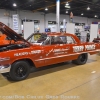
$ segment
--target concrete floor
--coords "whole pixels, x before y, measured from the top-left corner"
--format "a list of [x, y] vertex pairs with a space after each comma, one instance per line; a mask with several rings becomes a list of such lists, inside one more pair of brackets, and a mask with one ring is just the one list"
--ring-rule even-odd
[[46, 67], [45, 68], [43, 71], [42, 69], [36, 72], [30, 74], [30, 75], [26, 80], [18, 82], [11, 82], [6, 79], [1, 75], [0, 76], [0, 100], [100, 100], [100, 56], [94, 55], [95, 56], [90, 56], [88, 61], [87, 64], [79, 66], [75, 65], [71, 63], [63, 63]]

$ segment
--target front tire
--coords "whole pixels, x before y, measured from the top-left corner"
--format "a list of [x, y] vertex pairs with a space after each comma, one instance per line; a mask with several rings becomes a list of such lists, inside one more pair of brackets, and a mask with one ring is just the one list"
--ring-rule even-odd
[[86, 53], [84, 54], [79, 55], [79, 57], [75, 60], [72, 61], [73, 63], [78, 65], [82, 65], [86, 63], [88, 58], [88, 54]]
[[13, 63], [11, 67], [10, 73], [9, 74], [12, 80], [16, 81], [20, 81], [26, 79], [28, 76], [30, 72], [30, 67], [28, 63], [24, 61], [18, 61], [14, 63]]

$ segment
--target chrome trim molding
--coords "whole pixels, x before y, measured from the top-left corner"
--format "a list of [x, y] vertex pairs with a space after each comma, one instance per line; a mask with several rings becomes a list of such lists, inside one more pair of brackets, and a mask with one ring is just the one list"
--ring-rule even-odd
[[0, 73], [5, 73], [10, 72], [11, 66], [0, 66]]

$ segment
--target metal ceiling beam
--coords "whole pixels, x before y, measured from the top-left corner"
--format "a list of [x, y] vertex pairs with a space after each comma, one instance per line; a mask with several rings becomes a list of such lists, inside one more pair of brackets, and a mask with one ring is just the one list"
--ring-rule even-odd
[[[100, 4], [93, 3], [86, 0], [78, 0], [78, 2], [83, 2], [87, 4], [87, 5], [91, 4], [90, 7], [91, 5], [94, 6], [99, 7], [100, 9]], [[72, 0], [75, 1], [77, 2], [77, 0]]]
[[[29, 0], [28, 2], [26, 2], [18, 6], [18, 7], [22, 7], [21, 6], [29, 4]], [[36, 4], [43, 2], [42, 0], [40, 1], [35, 3]], [[34, 2], [32, 2], [31, 5], [34, 5], [32, 3]], [[35, 2], [35, 0], [33, 1]]]
[[[80, 0], [76, 1], [78, 0], [72, 0], [75, 2], [80, 2], [86, 4], [85, 6], [75, 7], [69, 9], [69, 11], [74, 11], [72, 10], [79, 11], [83, 11], [79, 13], [85, 12], [88, 10], [84, 11], [87, 7], [88, 5], [92, 2], [89, 2], [89, 4], [87, 2], [89, 1]], [[91, 9], [92, 10], [89, 10], [94, 12], [93, 15], [95, 12], [95, 14], [99, 14], [100, 16], [100, 11], [99, 10], [95, 10]], [[90, 7], [100, 8], [100, 6], [98, 7], [99, 6], [90, 5]], [[60, 11], [65, 11], [65, 9], [64, 9]], [[88, 15], [90, 15], [89, 12]], [[92, 15], [92, 14], [91, 14], [91, 15]]]
[[[83, 9], [84, 11], [84, 7], [86, 10], [87, 5], [86, 5], [84, 6], [83, 6], [71, 8], [68, 10], [77, 10], [78, 8], [78, 12], [79, 11]], [[96, 11], [96, 12], [100, 13], [100, 11]], [[95, 10], [90, 9], [92, 10], [90, 11], [95, 11]], [[62, 10], [60, 11], [62, 11], [66, 10], [64, 9]], [[92, 5], [91, 4], [91, 6], [92, 6]]]
[[[44, 7], [40, 8], [32, 11], [34, 12], [39, 11], [44, 9]], [[50, 6], [47, 6], [47, 8], [55, 7], [57, 5], [55, 4], [54, 4]], [[59, 4], [63, 4], [67, 2], [62, 2]], [[68, 0], [68, 2], [71, 2], [73, 0]]]

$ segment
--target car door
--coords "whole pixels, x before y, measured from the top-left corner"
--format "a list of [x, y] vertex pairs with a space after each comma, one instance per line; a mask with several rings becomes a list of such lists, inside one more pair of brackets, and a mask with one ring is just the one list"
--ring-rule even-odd
[[67, 61], [67, 55], [69, 54], [70, 50], [70, 45], [68, 45], [66, 44], [67, 40], [66, 42], [66, 36], [62, 36], [64, 35], [55, 37], [55, 41], [56, 43], [55, 47], [56, 47], [54, 50], [54, 56], [56, 57], [55, 61], [56, 59], [56, 63], [58, 63], [62, 62]]
[[[57, 61], [55, 60], [56, 58], [54, 54], [54, 50], [57, 48], [56, 45], [56, 43], [55, 45], [53, 39], [54, 41], [54, 37], [53, 36], [49, 36], [45, 42], [44, 41], [43, 52], [44, 50], [43, 56], [44, 54], [43, 58], [45, 62], [45, 65], [55, 64]], [[51, 43], [52, 43], [52, 44], [51, 45]]]
[[[66, 61], [65, 57], [69, 52], [70, 51], [69, 48], [70, 48], [69, 45], [66, 44], [66, 38], [67, 37], [61, 36], [62, 37], [58, 36], [52, 36], [50, 37], [50, 41], [49, 45], [46, 45], [43, 47], [44, 51], [45, 65], [48, 65], [57, 63], [61, 62]], [[64, 41], [61, 40], [62, 38], [65, 39]]]

